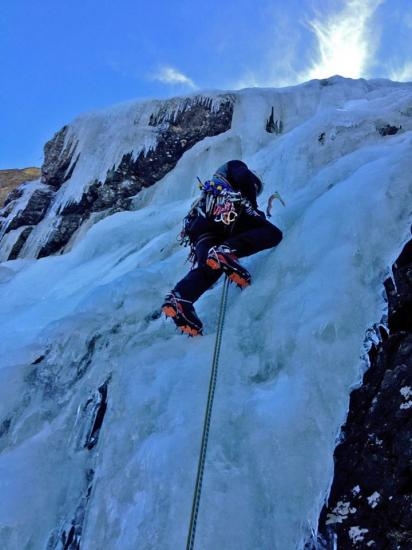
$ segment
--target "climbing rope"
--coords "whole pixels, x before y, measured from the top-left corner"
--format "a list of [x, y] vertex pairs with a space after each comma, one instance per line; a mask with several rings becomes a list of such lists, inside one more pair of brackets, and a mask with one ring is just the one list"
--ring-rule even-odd
[[194, 491], [191, 515], [188, 535], [187, 539], [186, 550], [193, 550], [194, 546], [197, 522], [203, 478], [210, 427], [212, 410], [217, 378], [218, 363], [219, 359], [222, 337], [224, 320], [226, 308], [229, 280], [226, 276], [225, 278], [222, 293], [218, 320], [218, 324], [213, 357], [208, 396], [205, 414], [200, 452], [195, 487]]

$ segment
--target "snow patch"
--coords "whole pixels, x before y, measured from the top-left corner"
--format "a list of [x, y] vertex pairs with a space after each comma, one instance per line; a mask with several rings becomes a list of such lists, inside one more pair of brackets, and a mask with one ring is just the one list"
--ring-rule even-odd
[[404, 387], [400, 389], [400, 392], [403, 397], [406, 401], [407, 402], [400, 404], [400, 409], [406, 410], [412, 407], [412, 400], [410, 399], [412, 396], [412, 388], [409, 386], [404, 386]]
[[353, 487], [352, 491], [351, 491], [353, 496], [355, 497], [359, 495], [361, 493], [361, 489], [359, 485], [355, 485], [357, 486]]
[[333, 512], [327, 515], [326, 525], [337, 523], [342, 523], [348, 518], [349, 514], [354, 514], [357, 509], [351, 505], [350, 501], [344, 502], [346, 501], [338, 501], [335, 507], [332, 511]]
[[368, 497], [367, 498], [368, 503], [371, 508], [376, 508], [376, 507], [379, 503], [381, 500], [381, 496], [379, 492], [375, 491], [373, 494]]
[[359, 527], [360, 526], [351, 526], [349, 530], [349, 536], [353, 544], [357, 544], [364, 541], [366, 535], [369, 531], [368, 529]]

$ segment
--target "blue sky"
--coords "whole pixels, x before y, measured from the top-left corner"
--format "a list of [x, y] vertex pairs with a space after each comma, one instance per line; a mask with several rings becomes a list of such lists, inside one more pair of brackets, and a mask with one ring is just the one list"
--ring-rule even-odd
[[159, 0], [3, 0], [0, 16], [0, 59], [2, 74], [0, 89], [0, 168], [22, 167], [42, 164], [44, 143], [60, 128], [81, 113], [135, 98], [168, 97], [205, 89], [236, 89], [252, 86], [282, 87], [337, 74], [354, 78], [387, 78], [412, 82], [412, 0]]

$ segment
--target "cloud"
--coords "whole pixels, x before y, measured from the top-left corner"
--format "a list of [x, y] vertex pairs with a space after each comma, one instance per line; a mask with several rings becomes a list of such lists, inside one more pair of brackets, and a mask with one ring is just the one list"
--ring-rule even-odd
[[[257, 67], [245, 72], [236, 82], [234, 87], [272, 86], [281, 87], [298, 84], [308, 80], [325, 78], [338, 74], [345, 77], [356, 78], [367, 77], [375, 62], [375, 53], [380, 35], [378, 27], [373, 19], [379, 6], [386, 0], [346, 0], [338, 5], [343, 7], [333, 12], [322, 12], [312, 9], [313, 18], [300, 12], [297, 20], [292, 23], [288, 13], [282, 18], [281, 14], [277, 14], [271, 43], [266, 46], [265, 68]], [[288, 39], [284, 40], [285, 35]]]
[[412, 80], [412, 62], [406, 62], [402, 67], [394, 69], [390, 72], [390, 79], [395, 81], [402, 82], [411, 82]]
[[178, 70], [172, 67], [168, 66], [162, 66], [157, 73], [152, 76], [152, 79], [161, 82], [161, 83], [174, 85], [178, 84], [182, 84], [188, 86], [189, 88], [196, 89], [197, 87], [193, 80]]
[[324, 19], [319, 16], [308, 22], [309, 27], [315, 35], [318, 43], [318, 58], [313, 60], [311, 67], [301, 74], [301, 80], [308, 80], [316, 78], [325, 78], [337, 74], [345, 77], [358, 78], [366, 75], [368, 68], [372, 63], [375, 50], [375, 45], [370, 26], [370, 22], [377, 9], [385, 0], [348, 0], [343, 10]]

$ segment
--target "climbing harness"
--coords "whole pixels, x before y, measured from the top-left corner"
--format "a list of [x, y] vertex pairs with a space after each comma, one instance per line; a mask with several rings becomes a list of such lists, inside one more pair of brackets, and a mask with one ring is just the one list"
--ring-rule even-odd
[[230, 232], [242, 210], [252, 215], [259, 215], [254, 210], [250, 202], [242, 196], [240, 192], [234, 191], [227, 180], [223, 177], [214, 175], [212, 179], [202, 182], [198, 177], [199, 189], [202, 191], [201, 196], [192, 203], [190, 210], [183, 220], [183, 226], [177, 238], [178, 243], [183, 246], [190, 246], [191, 250], [189, 254], [188, 261], [195, 265], [196, 261], [196, 257], [195, 248], [190, 237], [190, 232], [193, 225], [198, 217], [207, 218], [217, 223], [223, 224], [226, 232]]
[[212, 365], [207, 402], [204, 420], [202, 438], [195, 486], [193, 498], [191, 515], [187, 540], [186, 550], [193, 550], [194, 546], [197, 522], [203, 478], [210, 427], [214, 395], [216, 387], [218, 366], [222, 337], [224, 320], [226, 308], [229, 280], [226, 276], [223, 286], [214, 351]]

